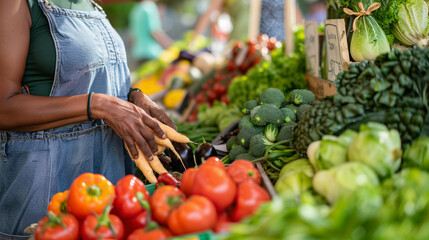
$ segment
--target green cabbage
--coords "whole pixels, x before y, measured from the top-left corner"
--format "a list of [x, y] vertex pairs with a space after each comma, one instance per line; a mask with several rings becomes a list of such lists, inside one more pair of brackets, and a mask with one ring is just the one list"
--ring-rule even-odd
[[314, 172], [312, 167], [307, 159], [299, 159], [285, 165], [282, 169], [279, 175], [279, 178], [275, 184], [275, 188], [278, 193], [282, 195], [299, 196], [312, 187], [312, 179]]
[[425, 170], [429, 171], [429, 137], [420, 137], [409, 147], [405, 150], [404, 157], [403, 167], [418, 167]]
[[411, 46], [415, 45], [422, 46], [428, 46], [428, 41], [427, 39], [429, 31], [428, 18], [428, 6], [424, 0], [408, 0], [404, 3], [400, 4], [398, 13], [399, 19], [394, 25], [393, 32], [394, 36], [403, 44], [407, 46]]
[[329, 203], [333, 204], [340, 198], [350, 195], [361, 187], [373, 187], [375, 188], [379, 186], [379, 181], [377, 176], [373, 170], [365, 164], [357, 162], [348, 162], [330, 169], [317, 172], [313, 178], [313, 187], [315, 191], [326, 198]]
[[372, 16], [363, 16], [358, 19], [356, 25], [356, 30], [354, 31], [350, 45], [350, 51], [352, 58], [356, 61], [362, 61], [366, 60], [373, 61], [379, 54], [390, 52], [390, 46], [387, 38], [384, 32]]
[[349, 161], [356, 161], [364, 163], [373, 168], [380, 177], [386, 177], [391, 176], [400, 168], [402, 153], [400, 136], [397, 130], [394, 129], [390, 130], [384, 125], [379, 123], [369, 123], [366, 125], [361, 125], [359, 134], [355, 137], [348, 150], [348, 157]]

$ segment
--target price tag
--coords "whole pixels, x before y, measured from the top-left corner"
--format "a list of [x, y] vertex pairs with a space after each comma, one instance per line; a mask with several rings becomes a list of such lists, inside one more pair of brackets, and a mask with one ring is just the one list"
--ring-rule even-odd
[[307, 73], [308, 73], [313, 76], [319, 76], [319, 46], [318, 27], [318, 23], [315, 21], [305, 21], [305, 39], [306, 59], [306, 63]]
[[332, 19], [324, 21], [325, 27], [325, 34], [326, 54], [327, 76], [327, 80], [331, 81], [335, 81], [338, 74], [343, 71], [345, 64], [350, 61], [349, 56], [347, 43], [347, 39], [345, 27], [345, 23], [343, 19]]

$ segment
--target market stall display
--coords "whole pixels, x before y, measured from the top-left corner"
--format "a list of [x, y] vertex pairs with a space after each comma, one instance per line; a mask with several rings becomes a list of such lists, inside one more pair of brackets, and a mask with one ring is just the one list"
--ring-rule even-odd
[[[115, 186], [101, 175], [87, 173], [79, 177], [68, 190], [54, 195], [49, 204], [46, 217], [41, 219], [34, 235], [36, 239], [56, 239], [59, 233], [67, 234], [73, 239], [276, 239], [408, 239], [412, 233], [413, 239], [428, 239], [429, 189], [429, 87], [428, 6], [423, 0], [394, 0], [385, 2], [351, 0], [347, 1], [329, 1], [329, 17], [344, 20], [349, 48], [343, 49], [352, 61], [337, 63], [342, 66], [334, 80], [327, 83], [336, 90], [326, 95], [323, 88], [316, 89], [307, 74], [304, 26], [296, 26], [290, 31], [293, 42], [282, 43], [266, 35], [233, 44], [229, 52], [216, 59], [207, 48], [206, 39], [201, 39], [199, 51], [186, 51], [189, 36], [164, 52], [160, 59], [145, 63], [138, 72], [139, 80], [133, 84], [175, 115], [176, 130], [159, 123], [168, 138], [163, 140], [156, 137], [158, 152], [152, 161], [145, 159], [139, 150], [140, 159], [134, 159], [138, 172], [120, 179]], [[316, 52], [321, 56], [320, 69], [313, 77], [324, 77], [332, 63], [327, 63], [326, 42]], [[294, 46], [292, 53], [286, 55], [284, 45]]]

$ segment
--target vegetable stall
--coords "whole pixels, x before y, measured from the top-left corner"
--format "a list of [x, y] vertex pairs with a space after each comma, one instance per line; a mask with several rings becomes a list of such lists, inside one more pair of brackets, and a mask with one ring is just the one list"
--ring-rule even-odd
[[[285, 43], [263, 34], [244, 41], [234, 42], [222, 57], [212, 55], [205, 39], [200, 39], [199, 51], [189, 52], [179, 43], [164, 52], [162, 58], [143, 64], [133, 87], [150, 86], [144, 92], [170, 112], [178, 130], [160, 124], [168, 139], [157, 139], [158, 152], [150, 162], [140, 153], [140, 158], [135, 160], [136, 174], [126, 176], [114, 185], [100, 174], [81, 175], [66, 192], [59, 193], [52, 198], [45, 218], [41, 219], [34, 233], [35, 239], [59, 239], [60, 234], [70, 235], [70, 239], [320, 239], [411, 239], [429, 239], [429, 93], [428, 4], [422, 0], [334, 0], [328, 2], [328, 18], [340, 20], [346, 29], [345, 50], [350, 60], [346, 62], [339, 54], [341, 69], [331, 83], [337, 93], [329, 96], [310, 87], [326, 81], [331, 62], [327, 62], [328, 41], [322, 33], [320, 48], [316, 51], [321, 60], [314, 78], [309, 79], [305, 43], [309, 39], [303, 26], [298, 25], [291, 29], [294, 51], [286, 55]], [[326, 30], [326, 26], [317, 26], [318, 34]]]

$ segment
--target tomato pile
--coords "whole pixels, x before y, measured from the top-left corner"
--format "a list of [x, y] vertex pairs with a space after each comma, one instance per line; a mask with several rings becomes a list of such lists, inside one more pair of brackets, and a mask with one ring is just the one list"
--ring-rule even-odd
[[228, 232], [231, 224], [239, 221], [253, 214], [263, 202], [271, 201], [267, 191], [261, 187], [261, 177], [259, 172], [252, 163], [246, 160], [237, 160], [227, 167], [216, 157], [211, 157], [197, 168], [191, 168], [186, 170], [181, 177], [168, 173], [159, 175], [158, 182], [155, 192], [150, 196], [143, 182], [133, 175], [127, 175], [121, 179], [114, 185], [101, 174], [85, 173], [76, 178], [68, 190], [54, 195], [48, 207], [48, 216], [40, 220], [35, 235], [35, 239], [82, 239], [86, 240], [99, 239], [161, 239], [211, 230], [217, 233]]
[[216, 70], [213, 78], [209, 79], [203, 84], [200, 92], [194, 96], [190, 97], [195, 99], [197, 103], [195, 108], [189, 117], [189, 121], [197, 121], [197, 109], [201, 104], [206, 103], [211, 106], [214, 101], [220, 101], [229, 104], [229, 100], [227, 94], [227, 90], [232, 80], [236, 77], [247, 73], [248, 70], [252, 68], [257, 64], [262, 61], [262, 59], [269, 57], [271, 51], [282, 46], [280, 41], [273, 37], [269, 38], [266, 34], [261, 34], [256, 38], [248, 40], [246, 43], [240, 42], [236, 42], [230, 54], [229, 60], [224, 67]]

